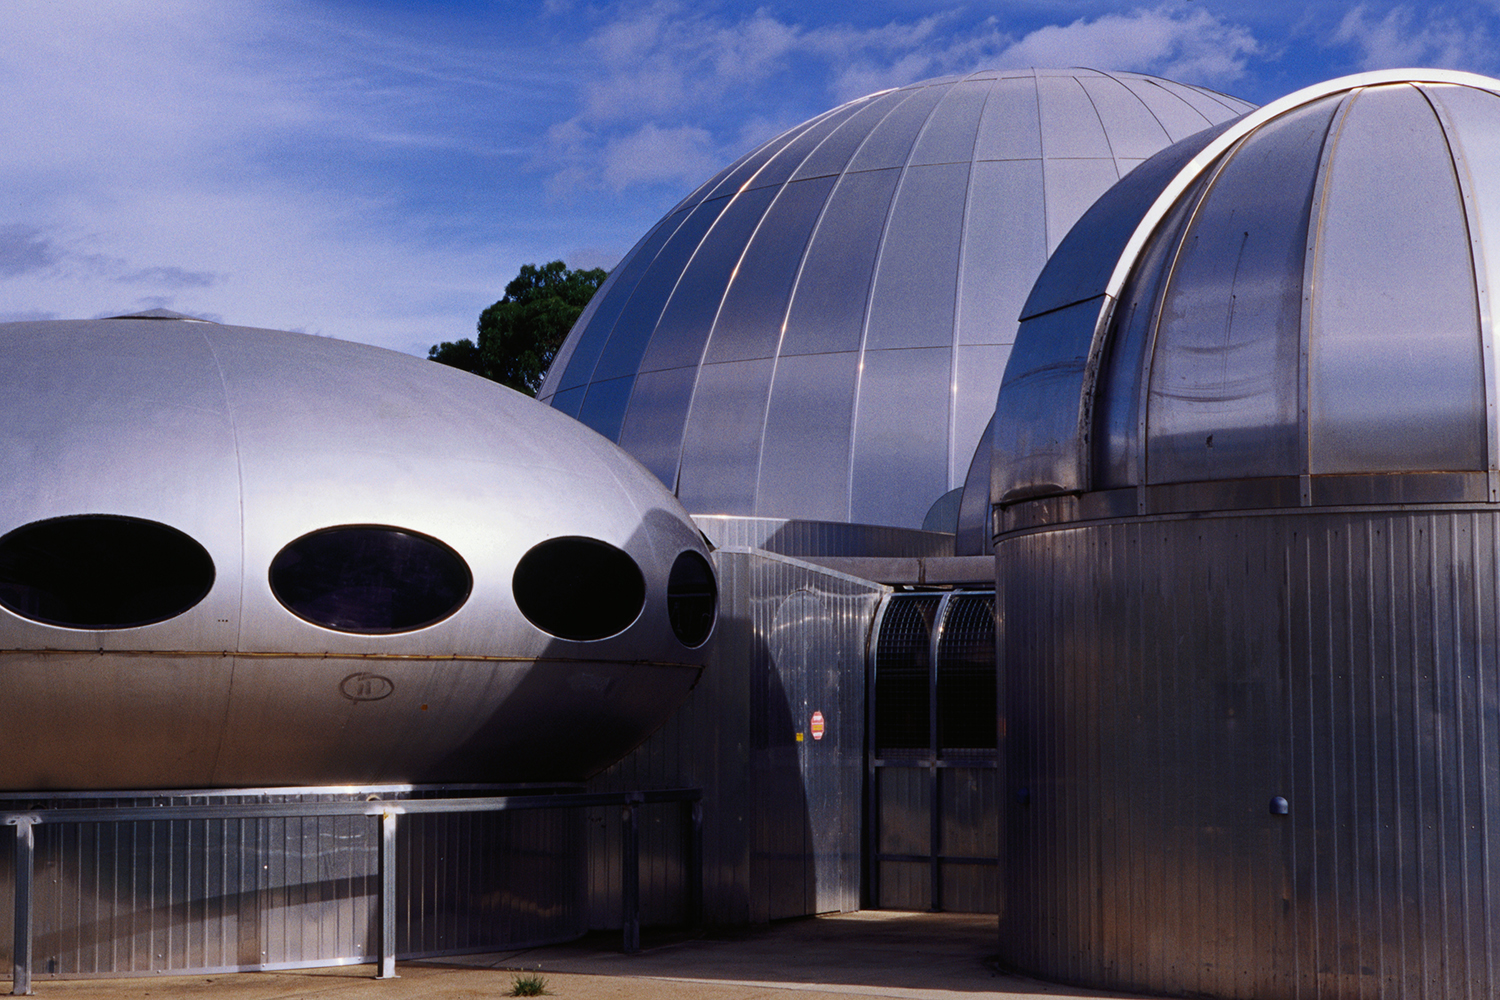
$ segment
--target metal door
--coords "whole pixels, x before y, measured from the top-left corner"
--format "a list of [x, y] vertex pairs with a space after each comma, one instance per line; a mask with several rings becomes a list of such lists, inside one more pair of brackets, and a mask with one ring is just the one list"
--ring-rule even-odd
[[870, 659], [868, 781], [870, 792], [866, 827], [867, 905], [875, 908], [994, 913], [998, 907], [999, 815], [996, 726], [997, 716], [993, 592], [891, 594], [883, 606]]

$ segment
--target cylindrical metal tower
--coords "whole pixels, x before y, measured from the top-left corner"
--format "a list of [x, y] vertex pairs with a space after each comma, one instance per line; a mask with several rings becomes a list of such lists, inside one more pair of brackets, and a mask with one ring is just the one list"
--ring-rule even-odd
[[1306, 90], [1161, 153], [1103, 196], [1064, 240], [1032, 292], [998, 398], [992, 482], [1008, 809], [1002, 854], [1008, 892], [1000, 942], [1008, 960], [1046, 976], [1112, 988], [1231, 997], [1495, 996], [1500, 972], [1500, 485], [1491, 300], [1500, 266], [1500, 82], [1453, 72], [1400, 71], [1347, 78]]

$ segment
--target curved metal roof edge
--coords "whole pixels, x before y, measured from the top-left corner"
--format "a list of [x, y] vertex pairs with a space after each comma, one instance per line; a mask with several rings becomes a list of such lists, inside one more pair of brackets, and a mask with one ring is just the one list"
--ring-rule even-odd
[[1215, 160], [1245, 137], [1270, 121], [1321, 98], [1372, 86], [1429, 83], [1476, 87], [1500, 95], [1500, 80], [1469, 72], [1437, 69], [1406, 68], [1371, 71], [1345, 76], [1303, 88], [1246, 114], [1206, 145], [1168, 183], [1144, 214], [1126, 243], [1104, 288], [1098, 291], [1116, 300], [1136, 262], [1152, 234], [1177, 200]]

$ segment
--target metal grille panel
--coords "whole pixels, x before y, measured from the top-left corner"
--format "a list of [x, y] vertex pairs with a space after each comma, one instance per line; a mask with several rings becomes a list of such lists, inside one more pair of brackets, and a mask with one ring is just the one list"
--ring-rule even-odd
[[934, 594], [893, 600], [888, 605], [882, 618], [876, 650], [874, 747], [877, 757], [901, 755], [903, 751], [917, 751], [924, 755], [929, 751], [931, 741], [930, 714], [931, 705], [932, 637], [942, 597]]

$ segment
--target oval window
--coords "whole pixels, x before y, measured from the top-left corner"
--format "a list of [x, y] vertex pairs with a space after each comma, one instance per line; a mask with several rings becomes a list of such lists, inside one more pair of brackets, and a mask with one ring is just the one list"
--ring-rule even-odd
[[292, 613], [309, 622], [333, 630], [364, 634], [385, 634], [417, 630], [449, 617], [465, 603], [472, 589], [473, 577], [465, 561], [450, 547], [429, 536], [389, 526], [355, 525], [322, 529], [300, 537], [284, 547], [272, 561], [268, 578], [274, 595]]
[[0, 604], [16, 614], [44, 624], [92, 630], [129, 628], [161, 622], [186, 612], [204, 598], [216, 579], [213, 561], [203, 546], [182, 531], [155, 521], [117, 515], [89, 514], [38, 521], [15, 529], [0, 538]]
[[626, 552], [596, 539], [568, 536], [543, 541], [528, 551], [520, 560], [513, 575], [513, 589], [517, 605], [528, 620], [542, 630], [561, 638], [579, 641], [602, 639], [623, 632], [638, 616], [644, 606], [645, 582], [638, 565]]
[[717, 596], [715, 579], [711, 566], [698, 552], [684, 550], [675, 560], [668, 579], [667, 597], [669, 618], [672, 629], [681, 642], [690, 647], [698, 646], [706, 641], [713, 628], [716, 618]]

